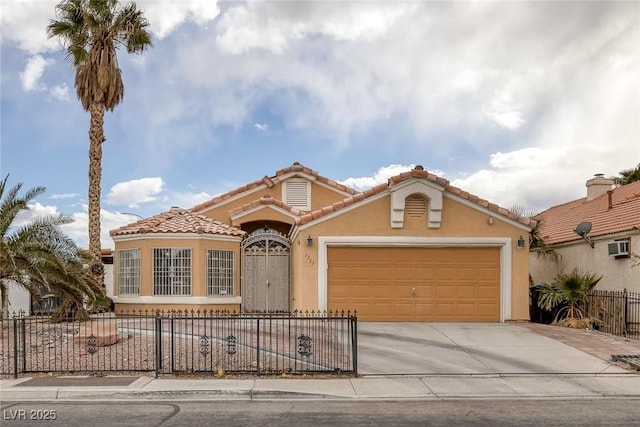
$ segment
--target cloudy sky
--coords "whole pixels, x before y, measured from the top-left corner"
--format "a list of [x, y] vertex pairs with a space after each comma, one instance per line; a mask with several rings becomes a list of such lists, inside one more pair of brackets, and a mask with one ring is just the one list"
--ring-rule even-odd
[[[121, 105], [106, 115], [102, 186], [103, 246], [114, 247], [107, 231], [138, 219], [126, 212], [147, 217], [177, 206], [186, 208], [260, 178], [298, 161], [332, 179], [363, 190], [418, 163], [466, 190], [508, 208], [516, 204], [538, 210], [586, 195], [584, 182], [598, 172], [613, 176], [640, 163], [640, 2], [512, 1], [438, 2], [430, 1], [286, 1], [138, 0], [150, 22], [155, 48], [139, 56], [120, 52], [119, 61], [124, 76], [125, 96]], [[77, 218], [65, 231], [86, 248], [87, 157], [89, 117], [75, 97], [74, 75], [58, 42], [46, 38], [45, 27], [54, 16], [55, 0], [3, 0], [1, 19], [1, 132], [0, 173], [28, 188], [42, 185], [48, 189], [32, 207], [32, 214], [63, 213]]]

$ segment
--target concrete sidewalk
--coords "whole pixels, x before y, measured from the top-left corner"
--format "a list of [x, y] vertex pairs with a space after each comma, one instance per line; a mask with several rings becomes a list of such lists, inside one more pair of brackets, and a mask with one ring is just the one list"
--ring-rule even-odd
[[425, 399], [429, 400], [469, 398], [474, 399], [504, 398], [513, 399], [540, 398], [612, 398], [629, 397], [640, 398], [640, 375], [629, 374], [572, 375], [539, 375], [517, 376], [483, 375], [375, 377], [328, 379], [264, 378], [252, 379], [158, 379], [147, 377], [131, 378], [131, 384], [124, 386], [98, 385], [100, 378], [86, 377], [87, 386], [28, 386], [29, 378], [0, 381], [2, 402], [17, 401], [42, 401], [147, 400], [220, 400], [301, 399], [317, 398], [326, 399], [383, 399], [388, 400]]

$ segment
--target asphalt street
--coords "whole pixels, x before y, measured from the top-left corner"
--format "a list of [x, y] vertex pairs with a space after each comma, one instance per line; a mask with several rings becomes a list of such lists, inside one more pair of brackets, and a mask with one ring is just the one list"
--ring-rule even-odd
[[372, 401], [294, 400], [279, 399], [272, 401], [251, 402], [229, 401], [186, 401], [70, 402], [13, 402], [2, 405], [2, 427], [43, 425], [56, 426], [160, 426], [328, 426], [344, 425], [351, 426], [600, 426], [640, 426], [640, 399], [522, 400], [501, 399], [497, 400], [469, 399], [442, 401]]

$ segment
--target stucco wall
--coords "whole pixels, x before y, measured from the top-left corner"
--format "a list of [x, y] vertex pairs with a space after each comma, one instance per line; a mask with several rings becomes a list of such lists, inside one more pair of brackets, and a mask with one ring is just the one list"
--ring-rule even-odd
[[[497, 216], [467, 206], [446, 196], [443, 201], [442, 219], [440, 229], [427, 228], [427, 222], [405, 221], [404, 228], [396, 229], [390, 227], [390, 197], [386, 195], [381, 198], [345, 211], [330, 220], [299, 228], [299, 234], [294, 238], [293, 253], [293, 280], [295, 284], [293, 308], [304, 309], [318, 307], [318, 238], [325, 236], [381, 236], [451, 238], [511, 238], [512, 244], [504, 250], [509, 250], [512, 263], [510, 282], [512, 298], [511, 309], [511, 320], [525, 320], [529, 318], [528, 281], [528, 249], [516, 249], [516, 242], [521, 235], [527, 236], [526, 230], [511, 223], [500, 220]], [[314, 239], [314, 247], [307, 247], [304, 240], [309, 233]], [[493, 225], [489, 224], [488, 217], [493, 216]]]
[[[279, 182], [272, 187], [261, 186], [251, 190], [247, 193], [235, 198], [231, 198], [227, 201], [220, 202], [214, 206], [203, 211], [202, 215], [230, 224], [230, 211], [237, 208], [251, 203], [259, 199], [268, 194], [274, 199], [283, 200], [282, 187], [282, 183]], [[311, 186], [311, 210], [315, 210], [330, 205], [335, 202], [345, 199], [347, 195], [325, 186], [312, 181]], [[284, 222], [294, 223], [290, 219]], [[243, 218], [242, 223], [249, 221]]]
[[631, 258], [616, 259], [608, 254], [607, 244], [612, 242], [617, 238], [631, 237], [630, 246], [632, 252], [640, 254], [640, 233], [628, 233], [595, 240], [593, 250], [583, 239], [571, 244], [556, 247], [556, 251], [562, 256], [560, 260], [556, 262], [550, 259], [537, 258], [534, 254], [530, 254], [530, 272], [534, 283], [551, 283], [555, 275], [560, 272], [569, 272], [575, 267], [584, 272], [588, 272], [604, 276], [595, 289], [610, 290], [621, 290], [625, 289], [636, 292], [640, 292], [640, 266], [633, 268]]
[[261, 222], [262, 221], [273, 221], [282, 222], [291, 225], [295, 222], [295, 218], [292, 214], [288, 214], [280, 210], [276, 207], [273, 207], [269, 205], [266, 205], [242, 214], [238, 217], [234, 217], [234, 218], [230, 225], [241, 228], [243, 224], [255, 221]]
[[188, 316], [192, 313], [197, 314], [198, 312], [203, 315], [208, 315], [216, 311], [224, 311], [232, 313], [240, 313], [240, 304], [225, 304], [223, 305], [217, 304], [136, 304], [118, 303], [115, 310], [117, 314], [133, 314], [138, 315], [143, 314], [146, 310], [145, 314], [152, 315], [158, 310], [167, 313], [173, 311], [186, 311]]
[[[206, 253], [207, 249], [230, 250], [235, 252], [235, 295], [241, 295], [240, 272], [240, 239], [205, 237], [195, 235], [182, 238], [155, 238], [151, 236], [143, 236], [139, 239], [133, 240], [116, 241], [114, 255], [114, 301], [119, 309], [142, 301], [131, 297], [124, 298], [119, 296], [118, 281], [119, 256], [118, 251], [128, 249], [140, 249], [140, 297], [153, 297], [153, 248], [191, 248], [191, 297], [200, 297], [185, 305], [202, 308], [213, 309], [226, 304], [235, 307], [238, 303], [234, 296], [222, 297], [206, 296]], [[153, 303], [154, 309], [166, 306], [178, 307], [185, 302], [181, 300], [187, 296], [155, 296]], [[207, 299], [211, 302], [203, 302], [202, 298]]]

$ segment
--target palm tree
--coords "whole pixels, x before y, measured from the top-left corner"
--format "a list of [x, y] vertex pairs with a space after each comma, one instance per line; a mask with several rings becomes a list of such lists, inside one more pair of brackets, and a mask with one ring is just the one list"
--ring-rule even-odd
[[28, 203], [46, 190], [42, 186], [28, 190], [23, 196], [18, 195], [23, 185], [18, 184], [7, 190], [8, 175], [0, 183], [0, 289], [2, 306], [0, 310], [0, 315], [4, 316], [7, 311], [7, 283], [11, 281], [27, 289], [36, 300], [41, 300], [40, 285], [44, 286], [48, 291], [63, 298], [65, 308], [71, 308], [77, 317], [85, 317], [84, 302], [105, 301], [105, 295], [101, 283], [84, 267], [86, 261], [73, 241], [61, 232], [58, 226], [72, 222], [70, 218], [62, 215], [46, 216], [20, 226], [15, 224], [18, 214], [29, 209]]
[[549, 311], [559, 305], [565, 304], [557, 313], [554, 323], [563, 326], [582, 328], [589, 327], [593, 321], [584, 310], [584, 304], [589, 293], [598, 283], [603, 277], [590, 273], [581, 272], [575, 267], [570, 273], [560, 273], [555, 276], [552, 283], [541, 288], [538, 303], [539, 307]]
[[75, 80], [76, 94], [84, 109], [90, 113], [89, 146], [88, 230], [89, 238], [89, 252], [93, 256], [91, 268], [94, 274], [102, 280], [103, 270], [100, 254], [100, 208], [102, 163], [102, 144], [106, 139], [104, 135], [104, 115], [106, 110], [112, 111], [122, 100], [124, 93], [124, 86], [116, 55], [118, 48], [125, 47], [128, 53], [141, 53], [147, 48], [152, 46], [151, 36], [147, 29], [149, 23], [134, 2], [122, 7], [118, 0], [62, 0], [56, 7], [57, 20], [51, 20], [47, 28], [48, 36], [58, 38], [65, 49], [69, 63], [75, 70]]
[[640, 162], [635, 168], [633, 168], [624, 170], [619, 172], [620, 177], [614, 178], [614, 182], [619, 185], [625, 185], [634, 182], [640, 181]]

